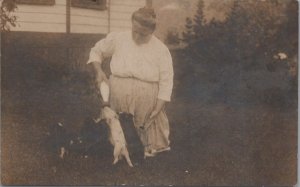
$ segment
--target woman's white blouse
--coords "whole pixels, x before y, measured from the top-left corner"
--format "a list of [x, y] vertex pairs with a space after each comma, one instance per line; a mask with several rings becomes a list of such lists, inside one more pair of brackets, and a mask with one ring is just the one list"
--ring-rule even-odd
[[113, 75], [121, 77], [134, 77], [141, 80], [151, 82], [158, 82], [159, 88], [158, 98], [166, 101], [170, 101], [173, 85], [173, 70], [172, 59], [169, 51], [167, 47], [158, 39], [154, 36], [152, 36], [149, 42], [145, 44], [138, 45], [134, 42], [132, 38], [131, 31], [126, 31], [128, 32], [112, 33], [108, 34], [107, 37], [97, 42], [91, 50], [89, 59], [87, 63], [94, 62], [102, 63], [103, 58], [107, 57], [112, 56], [111, 65], [111, 71]]

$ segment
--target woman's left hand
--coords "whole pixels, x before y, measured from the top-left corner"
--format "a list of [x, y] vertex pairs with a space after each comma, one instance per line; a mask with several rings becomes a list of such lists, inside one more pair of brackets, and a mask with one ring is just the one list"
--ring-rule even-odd
[[155, 118], [160, 112], [164, 107], [166, 102], [167, 101], [165, 101], [161, 99], [157, 99], [157, 101], [156, 105], [154, 109], [151, 113], [149, 118], [150, 120]]
[[149, 120], [151, 120], [155, 118], [158, 114], [160, 111], [153, 110], [151, 114], [150, 115]]
[[145, 126], [146, 128], [154, 121], [156, 117], [161, 111], [163, 109], [166, 102], [166, 101], [159, 99], [157, 99], [157, 102], [154, 109], [151, 113], [147, 121], [146, 120]]

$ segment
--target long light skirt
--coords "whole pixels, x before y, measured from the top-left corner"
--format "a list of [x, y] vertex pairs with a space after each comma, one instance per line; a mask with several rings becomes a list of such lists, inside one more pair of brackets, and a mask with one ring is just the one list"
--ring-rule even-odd
[[133, 78], [123, 78], [114, 76], [110, 76], [110, 102], [112, 109], [118, 112], [126, 112], [130, 113], [134, 115], [134, 124], [141, 140], [145, 148], [145, 151], [159, 151], [164, 150], [169, 147], [170, 142], [169, 139], [169, 122], [164, 109], [159, 113], [153, 123], [145, 129], [145, 122], [149, 117], [156, 104], [158, 92], [158, 83], [147, 82], [143, 81]]

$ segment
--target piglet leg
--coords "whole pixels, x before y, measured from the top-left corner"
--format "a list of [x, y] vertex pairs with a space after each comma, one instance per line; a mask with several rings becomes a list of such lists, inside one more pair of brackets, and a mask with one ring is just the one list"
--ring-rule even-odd
[[63, 159], [66, 152], [65, 148], [63, 147], [60, 148], [60, 153], [59, 157], [62, 159]]
[[129, 153], [126, 147], [124, 149], [123, 147], [122, 154], [124, 155], [127, 162], [130, 167], [133, 167], [133, 165], [130, 159], [129, 154]]
[[114, 152], [113, 155], [114, 155], [114, 159], [113, 164], [116, 164], [119, 160], [119, 156], [121, 152], [122, 147], [120, 145], [116, 144], [114, 148]]

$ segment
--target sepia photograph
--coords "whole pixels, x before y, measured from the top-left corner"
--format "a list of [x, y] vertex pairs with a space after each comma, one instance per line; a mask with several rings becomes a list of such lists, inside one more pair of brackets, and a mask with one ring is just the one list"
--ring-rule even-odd
[[0, 0], [1, 62], [1, 185], [6, 186], [286, 186], [297, 186], [298, 120], [298, 13], [299, 5], [297, 0]]

